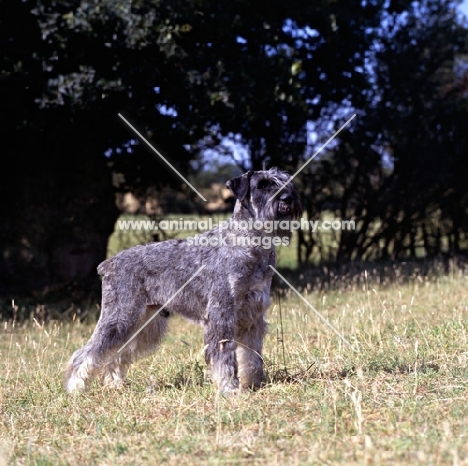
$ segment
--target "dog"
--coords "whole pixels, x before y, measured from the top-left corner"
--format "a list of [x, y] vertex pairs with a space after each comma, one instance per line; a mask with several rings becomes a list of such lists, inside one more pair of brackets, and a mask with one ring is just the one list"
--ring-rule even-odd
[[136, 246], [123, 251], [101, 263], [97, 270], [102, 277], [102, 297], [101, 314], [93, 333], [85, 346], [74, 352], [66, 368], [65, 389], [69, 392], [84, 390], [95, 376], [100, 376], [106, 386], [119, 387], [123, 384], [129, 367], [136, 359], [151, 354], [162, 341], [170, 314], [176, 313], [204, 327], [205, 359], [220, 393], [231, 394], [260, 387], [263, 380], [262, 346], [266, 329], [265, 314], [270, 302], [270, 287], [276, 259], [275, 246], [289, 242], [292, 233], [288, 223], [302, 215], [300, 199], [287, 173], [275, 167], [268, 170], [250, 171], [225, 183], [236, 199], [232, 217], [221, 225], [194, 238], [170, 240]]

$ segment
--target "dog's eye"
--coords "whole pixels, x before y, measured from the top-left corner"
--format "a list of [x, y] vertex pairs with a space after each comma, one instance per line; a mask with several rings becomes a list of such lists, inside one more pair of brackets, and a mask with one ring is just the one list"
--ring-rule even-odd
[[269, 181], [264, 179], [265, 180], [260, 180], [257, 186], [257, 189], [264, 189], [270, 186], [270, 182]]

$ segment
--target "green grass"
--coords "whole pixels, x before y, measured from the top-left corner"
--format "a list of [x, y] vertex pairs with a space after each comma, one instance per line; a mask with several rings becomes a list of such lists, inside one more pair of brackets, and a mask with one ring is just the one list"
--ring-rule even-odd
[[2, 321], [0, 345], [0, 464], [25, 465], [195, 465], [276, 465], [336, 465], [395, 464], [468, 465], [468, 279], [461, 271], [453, 270], [451, 274], [429, 278], [415, 274], [403, 285], [388, 283], [384, 286], [370, 280], [346, 281], [332, 291], [302, 290], [309, 301], [358, 351], [353, 351], [302, 302], [291, 292], [284, 289], [280, 299], [274, 299], [268, 317], [270, 324], [264, 351], [266, 383], [260, 391], [227, 399], [217, 396], [213, 386], [203, 382], [203, 342], [201, 329], [176, 317], [171, 319], [170, 333], [156, 354], [135, 364], [129, 374], [129, 386], [114, 392], [93, 384], [88, 392], [77, 397], [63, 393], [63, 365], [74, 350], [84, 344], [92, 332], [97, 316], [90, 311], [87, 321], [37, 321], [33, 316], [25, 322]]

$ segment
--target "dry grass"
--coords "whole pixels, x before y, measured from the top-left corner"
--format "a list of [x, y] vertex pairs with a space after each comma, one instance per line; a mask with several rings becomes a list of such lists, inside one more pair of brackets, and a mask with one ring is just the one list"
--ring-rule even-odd
[[202, 330], [177, 318], [172, 318], [170, 335], [155, 356], [137, 363], [129, 373], [130, 385], [119, 391], [110, 393], [96, 384], [82, 396], [67, 396], [62, 389], [62, 367], [73, 351], [85, 342], [93, 328], [93, 319], [43, 322], [32, 318], [21, 324], [11, 320], [2, 322], [0, 378], [0, 464], [37, 465], [141, 465], [145, 464], [206, 465], [399, 464], [468, 465], [468, 341], [468, 278], [460, 271], [428, 279], [416, 275], [403, 285], [373, 283], [364, 277], [329, 291], [305, 291], [306, 298], [360, 351], [353, 352], [292, 293], [286, 290], [269, 312], [270, 329], [265, 343], [266, 385], [261, 391], [230, 399], [217, 397], [212, 386], [203, 383]]

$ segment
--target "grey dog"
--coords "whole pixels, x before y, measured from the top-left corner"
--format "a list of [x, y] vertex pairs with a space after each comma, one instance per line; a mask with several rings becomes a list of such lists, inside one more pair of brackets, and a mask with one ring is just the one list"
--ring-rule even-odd
[[177, 313], [204, 327], [205, 358], [220, 392], [227, 394], [261, 386], [263, 376], [262, 344], [266, 330], [265, 313], [270, 303], [270, 289], [273, 272], [269, 266], [276, 263], [275, 245], [287, 242], [291, 236], [290, 220], [299, 219], [302, 213], [299, 197], [287, 173], [276, 168], [248, 172], [225, 183], [236, 198], [234, 213], [228, 222], [197, 237], [185, 240], [171, 240], [132, 247], [101, 263], [98, 267], [98, 273], [103, 276], [101, 314], [95, 330], [86, 345], [74, 352], [67, 366], [65, 387], [68, 392], [85, 389], [92, 377], [100, 375], [106, 385], [117, 387], [123, 385], [128, 368], [133, 361], [154, 351], [163, 338], [170, 313]]

